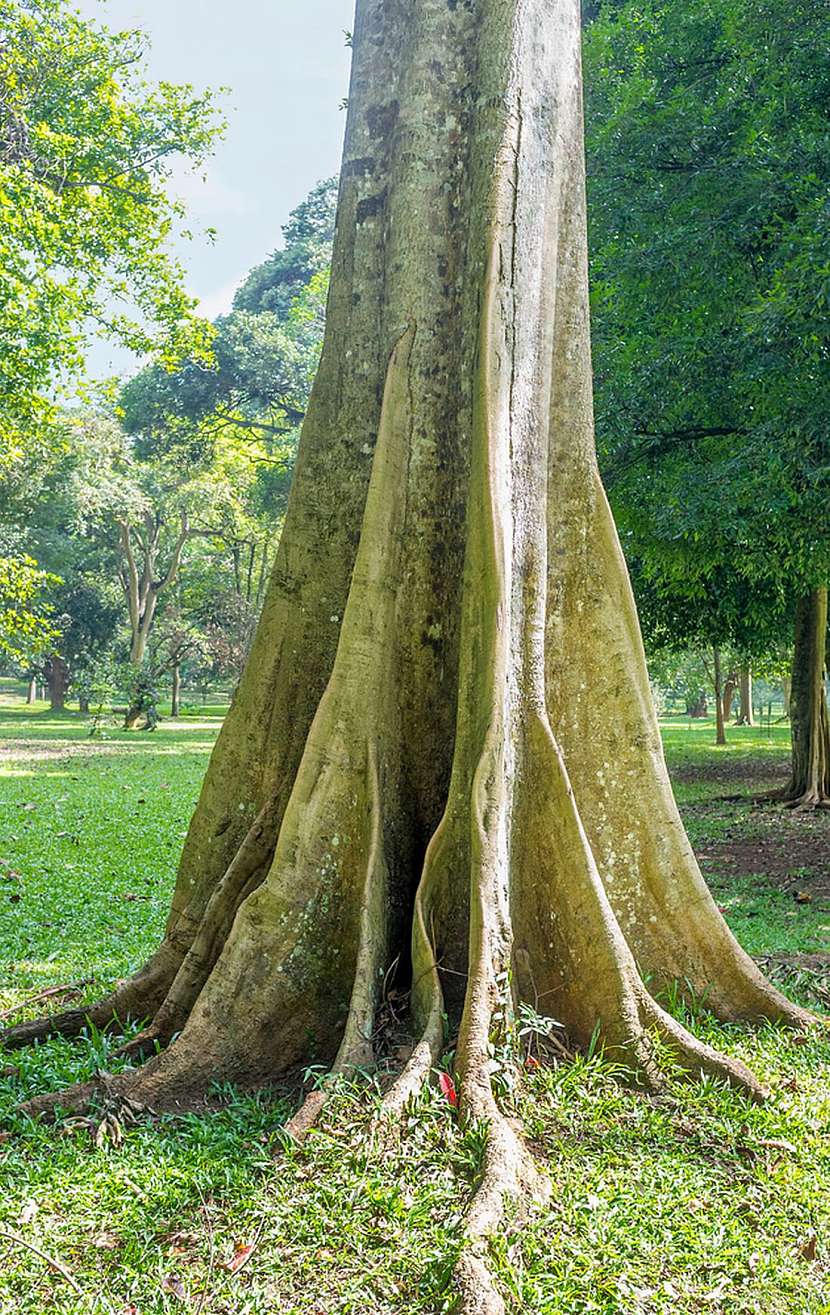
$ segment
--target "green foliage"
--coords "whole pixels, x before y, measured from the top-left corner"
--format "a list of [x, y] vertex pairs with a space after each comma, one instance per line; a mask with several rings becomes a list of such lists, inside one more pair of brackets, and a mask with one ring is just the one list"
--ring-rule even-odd
[[741, 611], [759, 631], [767, 627], [770, 592], [779, 611], [778, 630], [788, 622], [776, 596], [828, 577], [830, 544], [826, 509], [830, 486], [830, 442], [823, 413], [830, 358], [830, 227], [828, 90], [830, 78], [823, 9], [805, 0], [705, 0], [692, 6], [661, 0], [603, 3], [586, 36], [591, 241], [598, 433], [602, 463], [627, 550], [657, 592], [694, 599], [700, 615], [718, 594], [722, 616], [702, 626], [733, 638], [732, 621]]
[[219, 435], [234, 434], [267, 443], [269, 462], [287, 469], [293, 461], [297, 427], [303, 419], [321, 350], [333, 234], [336, 184], [332, 181], [320, 184], [292, 214], [283, 230], [284, 246], [251, 272], [237, 293], [231, 313], [216, 320], [211, 363], [194, 356], [173, 373], [158, 365], [148, 367], [125, 385], [119, 398], [125, 430], [136, 438], [137, 452], [150, 445], [156, 452], [182, 450], [208, 452]]
[[46, 655], [54, 646], [58, 633], [51, 619], [51, 609], [44, 595], [49, 586], [59, 584], [59, 579], [40, 569], [34, 559], [25, 554], [12, 557], [0, 556], [0, 655], [22, 665], [30, 665]]
[[204, 356], [209, 339], [184, 288], [183, 272], [167, 251], [167, 238], [183, 216], [182, 207], [167, 195], [171, 169], [175, 161], [203, 159], [221, 128], [211, 95], [165, 82], [151, 88], [142, 79], [145, 37], [133, 31], [115, 33], [80, 17], [66, 0], [0, 0], [0, 451], [0, 477], [20, 461], [36, 430], [45, 443], [42, 427], [49, 414], [48, 391], [81, 369], [84, 347], [91, 332], [107, 334], [139, 352], [160, 352], [172, 362], [185, 351]]

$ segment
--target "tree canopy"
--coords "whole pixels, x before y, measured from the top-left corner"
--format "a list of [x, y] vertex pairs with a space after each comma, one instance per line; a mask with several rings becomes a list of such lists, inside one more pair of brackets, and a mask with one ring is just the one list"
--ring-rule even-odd
[[796, 593], [829, 575], [830, 537], [825, 511], [830, 485], [830, 445], [823, 413], [830, 358], [830, 210], [828, 188], [830, 62], [822, 6], [781, 0], [706, 0], [693, 6], [650, 0], [602, 4], [586, 35], [596, 405], [601, 458], [626, 546], [656, 590], [689, 596], [732, 590], [732, 614], [760, 602], [767, 591]]
[[206, 353], [208, 340], [167, 239], [184, 220], [184, 211], [168, 188], [172, 166], [183, 159], [195, 165], [204, 159], [222, 126], [213, 94], [165, 82], [152, 86], [144, 81], [145, 37], [136, 31], [113, 32], [80, 16], [66, 0], [0, 0], [0, 478], [9, 475], [33, 442], [35, 421], [42, 419], [54, 389], [81, 371], [85, 346], [93, 333], [107, 335], [141, 353], [158, 352], [172, 360], [184, 350]]

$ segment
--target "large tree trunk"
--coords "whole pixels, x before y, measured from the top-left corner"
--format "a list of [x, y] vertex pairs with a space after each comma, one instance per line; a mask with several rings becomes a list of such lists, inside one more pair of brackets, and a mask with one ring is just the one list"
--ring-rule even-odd
[[[7, 1044], [127, 1017], [154, 1017], [132, 1052], [163, 1050], [107, 1088], [159, 1109], [191, 1105], [217, 1080], [255, 1085], [313, 1061], [340, 1071], [377, 1062], [375, 1018], [385, 978], [394, 970], [411, 986], [412, 1055], [387, 1092], [386, 1109], [395, 1109], [426, 1080], [443, 1044], [445, 1014], [458, 1038], [456, 1057], [462, 1115], [488, 1124], [487, 1154], [456, 1279], [462, 1311], [502, 1310], [486, 1269], [483, 1237], [498, 1225], [503, 1196], [538, 1184], [526, 1150], [499, 1111], [490, 1082], [491, 1043], [506, 1035], [516, 1002], [525, 1000], [559, 1020], [576, 1046], [597, 1039], [652, 1086], [663, 1080], [657, 1036], [691, 1074], [715, 1073], [758, 1097], [763, 1089], [746, 1068], [701, 1044], [658, 1004], [653, 992], [679, 981], [725, 1019], [808, 1020], [766, 981], [731, 936], [698, 870], [669, 787], [629, 582], [593, 451], [578, 0], [480, 0], [478, 5], [358, 0], [348, 124], [325, 347], [303, 432], [284, 533], [251, 656], [216, 747], [183, 853], [166, 936], [154, 959], [98, 1006], [6, 1032]], [[325, 1093], [317, 1093], [294, 1128], [309, 1122]], [[64, 1106], [88, 1100], [87, 1088], [59, 1097]]]
[[828, 621], [828, 591], [825, 587], [816, 589], [799, 599], [796, 610], [795, 639], [791, 693], [792, 747], [792, 769], [791, 778], [781, 797], [793, 807], [830, 807], [830, 724], [825, 682]]
[[740, 670], [739, 695], [739, 708], [738, 725], [750, 726], [754, 725], [753, 704], [753, 679], [751, 666], [744, 664]]

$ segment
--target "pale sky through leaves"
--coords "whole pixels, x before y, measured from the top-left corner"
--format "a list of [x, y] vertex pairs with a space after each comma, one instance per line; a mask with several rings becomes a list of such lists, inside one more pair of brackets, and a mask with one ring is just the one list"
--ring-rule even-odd
[[[339, 168], [345, 113], [339, 106], [347, 94], [350, 57], [344, 35], [353, 25], [354, 0], [77, 0], [82, 15], [97, 18], [113, 29], [141, 27], [152, 39], [147, 65], [148, 78], [230, 89], [222, 102], [229, 121], [227, 134], [201, 176], [180, 174], [174, 189], [188, 201], [194, 241], [175, 244], [188, 270], [190, 290], [201, 298], [201, 312], [211, 318], [229, 309], [233, 291], [249, 269], [281, 243], [280, 226], [318, 180], [333, 175]], [[96, 376], [131, 368], [128, 356], [107, 345], [97, 345], [89, 361]], [[219, 231], [213, 244], [200, 234], [211, 225]]]

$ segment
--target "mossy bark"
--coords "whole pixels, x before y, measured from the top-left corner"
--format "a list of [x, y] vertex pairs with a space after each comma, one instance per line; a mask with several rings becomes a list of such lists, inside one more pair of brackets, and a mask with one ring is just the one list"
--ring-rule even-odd
[[[193, 1104], [218, 1079], [253, 1085], [314, 1061], [342, 1070], [376, 1061], [376, 1008], [390, 972], [410, 987], [413, 1052], [385, 1097], [394, 1110], [426, 1079], [442, 1045], [444, 1016], [458, 1032], [457, 1065], [463, 1117], [485, 1119], [490, 1130], [483, 1173], [456, 1282], [465, 1312], [502, 1309], [485, 1264], [485, 1237], [497, 1224], [505, 1194], [540, 1187], [527, 1152], [499, 1111], [489, 1080], [491, 1042], [519, 1001], [542, 1003], [579, 1045], [598, 1039], [652, 1085], [661, 1081], [654, 1041], [661, 1040], [691, 1073], [714, 1072], [758, 1097], [763, 1088], [744, 1067], [703, 1046], [662, 1009], [651, 992], [679, 980], [726, 1019], [768, 1018], [800, 1026], [808, 1017], [768, 984], [731, 936], [700, 875], [670, 792], [629, 579], [596, 466], [592, 418], [578, 0], [360, 0], [325, 347], [303, 434], [286, 523], [253, 652], [214, 753], [184, 850], [165, 939], [149, 964], [91, 1012], [98, 1026], [139, 1016], [154, 1020], [132, 1053], [162, 1051], [108, 1087], [163, 1109]], [[9, 1045], [83, 1026], [78, 1011], [6, 1033]], [[295, 1126], [308, 1126], [320, 1097]]]

